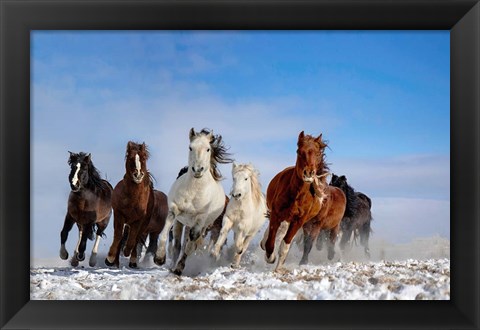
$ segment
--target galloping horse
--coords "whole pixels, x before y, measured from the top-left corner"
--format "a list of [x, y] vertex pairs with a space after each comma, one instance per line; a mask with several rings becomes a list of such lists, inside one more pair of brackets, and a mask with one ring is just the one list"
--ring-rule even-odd
[[[137, 268], [137, 244], [143, 241], [149, 225], [162, 227], [165, 222], [167, 206], [166, 205], [167, 199], [165, 194], [159, 191], [153, 190], [153, 184], [151, 175], [147, 169], [146, 163], [149, 157], [149, 153], [145, 143], [139, 144], [129, 141], [127, 145], [125, 158], [126, 160], [125, 164], [126, 172], [122, 180], [118, 182], [114, 189], [112, 197], [112, 204], [114, 215], [114, 238], [105, 261], [105, 265], [119, 267], [119, 260], [120, 248], [124, 230], [128, 230], [128, 236], [123, 251], [125, 256], [130, 258], [129, 266], [132, 268]], [[150, 237], [151, 241], [156, 243], [156, 238]]]
[[[173, 273], [179, 275], [183, 272], [186, 259], [197, 247], [197, 240], [202, 239], [206, 230], [223, 211], [225, 203], [225, 193], [220, 181], [222, 177], [217, 167], [218, 163], [228, 163], [232, 162], [220, 135], [214, 135], [211, 131], [204, 129], [198, 133], [192, 128], [189, 133], [189, 161], [188, 172], [180, 176], [173, 184], [168, 195], [168, 202], [169, 212], [166, 220], [166, 224], [160, 236], [159, 246], [154, 260], [157, 265], [164, 265], [166, 257], [166, 241], [168, 233], [174, 221], [179, 228], [184, 227], [185, 232], [184, 239], [181, 249], [181, 256], [177, 260], [176, 256], [180, 254], [177, 244], [174, 247], [173, 262], [176, 263]], [[174, 240], [179, 241], [182, 230], [174, 230]]]
[[364, 252], [367, 257], [370, 257], [370, 255], [368, 243], [371, 230], [371, 222], [372, 218], [371, 211], [371, 199], [361, 192], [357, 192], [347, 183], [347, 179], [344, 175], [340, 176], [333, 174], [330, 185], [340, 188], [346, 196], [346, 209], [341, 224], [342, 237], [340, 241], [340, 248], [344, 251], [346, 246], [350, 241], [353, 232], [355, 239], [357, 235], [357, 231], [360, 238], [360, 243], [364, 248]]
[[231, 192], [231, 199], [227, 206], [223, 221], [221, 232], [213, 250], [211, 252], [214, 257], [218, 260], [220, 254], [220, 250], [226, 239], [229, 230], [233, 227], [236, 251], [232, 265], [235, 268], [239, 266], [242, 255], [247, 249], [252, 239], [262, 226], [266, 219], [266, 207], [265, 198], [261, 191], [261, 186], [258, 178], [259, 172], [251, 165], [233, 163], [232, 170], [233, 184]]
[[69, 176], [69, 181], [71, 189], [68, 200], [68, 206], [63, 228], [61, 232], [61, 242], [60, 257], [65, 260], [68, 259], [68, 253], [65, 247], [65, 243], [68, 237], [69, 232], [76, 222], [79, 230], [79, 239], [75, 249], [74, 255], [71, 260], [71, 265], [75, 267], [85, 258], [86, 241], [88, 237], [92, 241], [96, 225], [96, 239], [89, 262], [92, 267], [96, 265], [96, 259], [99, 243], [104, 231], [108, 224], [112, 213], [111, 202], [113, 188], [108, 181], [101, 179], [99, 173], [91, 161], [91, 155], [82, 152], [78, 153], [69, 152], [70, 154], [68, 162], [71, 168]]
[[345, 211], [346, 203], [346, 198], [342, 190], [336, 187], [330, 186], [324, 181], [321, 181], [320, 185], [319, 185], [325, 196], [319, 213], [314, 218], [303, 225], [304, 241], [304, 252], [300, 264], [308, 264], [308, 256], [311, 250], [313, 242], [318, 239], [320, 231], [329, 232], [328, 249], [328, 259], [332, 260], [335, 252], [334, 248], [338, 233], [340, 229], [340, 225]]
[[266, 261], [273, 264], [276, 259], [274, 252], [276, 235], [281, 223], [285, 222], [288, 228], [279, 249], [279, 258], [276, 270], [280, 270], [284, 263], [290, 247], [291, 242], [297, 232], [305, 223], [313, 218], [319, 213], [325, 196], [320, 186], [319, 182], [326, 174], [328, 168], [324, 160], [324, 149], [328, 146], [322, 139], [322, 134], [316, 138], [306, 134], [302, 131], [298, 136], [296, 165], [285, 169], [276, 175], [269, 184], [266, 197], [270, 221], [267, 235], [261, 243], [261, 247], [266, 249]]

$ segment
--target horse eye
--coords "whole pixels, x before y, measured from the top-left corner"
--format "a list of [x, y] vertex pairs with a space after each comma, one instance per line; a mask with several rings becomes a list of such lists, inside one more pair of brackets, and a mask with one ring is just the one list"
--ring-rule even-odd
[[209, 149], [208, 147], [207, 152], [210, 152], [210, 148]]
[[189, 147], [189, 150], [192, 151], [192, 149], [193, 148]]
[[249, 178], [245, 178], [245, 181], [249, 180], [247, 179]]

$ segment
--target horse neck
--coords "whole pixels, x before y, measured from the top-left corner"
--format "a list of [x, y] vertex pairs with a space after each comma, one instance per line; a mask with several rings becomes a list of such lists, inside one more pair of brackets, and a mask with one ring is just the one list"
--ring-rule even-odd
[[304, 182], [303, 179], [299, 178], [296, 172], [296, 167], [293, 167], [291, 173], [290, 182], [289, 186], [290, 192], [295, 194], [299, 193], [302, 188], [309, 188], [309, 185]]
[[136, 193], [147, 193], [151, 191], [151, 185], [150, 178], [148, 173], [147, 172], [144, 178], [141, 183], [138, 184], [134, 182], [132, 178], [127, 174], [125, 174], [123, 180], [125, 184], [126, 189], [131, 192]]

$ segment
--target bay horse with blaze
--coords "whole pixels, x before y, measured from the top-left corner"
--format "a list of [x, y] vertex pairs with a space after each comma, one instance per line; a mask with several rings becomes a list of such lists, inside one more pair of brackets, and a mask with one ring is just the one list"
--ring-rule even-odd
[[69, 180], [71, 191], [69, 195], [67, 211], [61, 233], [61, 241], [60, 258], [66, 260], [69, 255], [65, 247], [69, 232], [76, 222], [79, 232], [79, 239], [75, 249], [74, 254], [71, 260], [71, 265], [75, 267], [85, 259], [86, 239], [93, 240], [93, 236], [96, 231], [96, 238], [90, 259], [88, 264], [92, 267], [96, 265], [96, 261], [99, 243], [108, 224], [111, 216], [112, 210], [111, 204], [113, 188], [107, 180], [101, 179], [100, 174], [91, 161], [91, 154], [87, 154], [83, 152], [77, 153], [70, 152], [68, 163], [71, 168], [69, 176]]
[[114, 215], [114, 237], [104, 264], [111, 266], [119, 267], [119, 258], [124, 230], [129, 230], [123, 250], [125, 257], [130, 257], [129, 267], [133, 268], [137, 268], [137, 245], [145, 240], [145, 235], [148, 231], [149, 226], [154, 227], [160, 226], [163, 229], [167, 212], [167, 198], [164, 193], [153, 188], [153, 178], [147, 168], [147, 161], [150, 155], [145, 143], [140, 144], [130, 141], [127, 145], [125, 157], [125, 167], [126, 171], [122, 180], [118, 182], [113, 191], [112, 200], [112, 204]]

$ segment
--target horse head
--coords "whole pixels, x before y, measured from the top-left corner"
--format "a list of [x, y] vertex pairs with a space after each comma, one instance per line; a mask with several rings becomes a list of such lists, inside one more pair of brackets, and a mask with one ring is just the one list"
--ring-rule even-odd
[[230, 153], [227, 153], [227, 149], [223, 143], [221, 135], [214, 135], [212, 130], [204, 129], [199, 132], [195, 132], [194, 128], [191, 128], [189, 135], [190, 144], [189, 145], [189, 164], [188, 169], [192, 171], [194, 178], [201, 178], [206, 173], [210, 172], [216, 181], [220, 180], [222, 177], [220, 172], [217, 167], [218, 162], [219, 163], [225, 164], [234, 161], [229, 158]]
[[313, 183], [317, 175], [322, 175], [326, 165], [324, 162], [324, 150], [327, 146], [326, 142], [322, 140], [322, 133], [316, 139], [310, 135], [305, 135], [303, 130], [299, 135], [297, 145], [297, 159], [295, 168], [297, 176], [305, 182], [308, 183]]
[[248, 164], [237, 164], [234, 162], [232, 166], [232, 173], [233, 183], [231, 192], [231, 196], [237, 200], [239, 200], [250, 194], [250, 193], [255, 194], [255, 191], [260, 189], [259, 186], [260, 184], [258, 180], [258, 172], [252, 165]]
[[87, 154], [83, 152], [78, 153], [74, 153], [69, 151], [70, 157], [69, 155], [68, 163], [71, 168], [69, 176], [69, 181], [72, 192], [78, 192], [89, 183], [89, 168], [91, 165], [91, 153]]
[[125, 167], [126, 165], [126, 172], [127, 176], [130, 176], [135, 183], [138, 184], [142, 183], [146, 173], [148, 173], [146, 165], [147, 160], [149, 157], [149, 153], [147, 147], [145, 143], [140, 144], [130, 141], [129, 141], [127, 145], [125, 160], [126, 159]]

